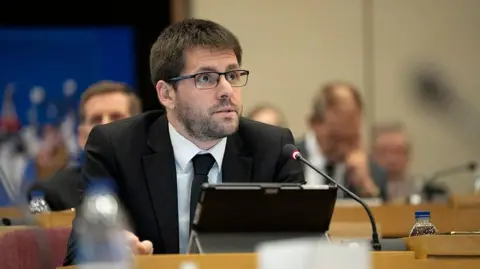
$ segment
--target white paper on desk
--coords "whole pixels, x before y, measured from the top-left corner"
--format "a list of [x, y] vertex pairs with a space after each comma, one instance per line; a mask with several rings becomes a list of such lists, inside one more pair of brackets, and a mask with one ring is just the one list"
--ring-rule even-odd
[[354, 246], [346, 244], [333, 244], [323, 240], [313, 239], [295, 239], [290, 240], [271, 242], [262, 244], [257, 248], [258, 258], [258, 268], [261, 269], [350, 269], [371, 269], [371, 256], [368, 245], [364, 244], [355, 244]]

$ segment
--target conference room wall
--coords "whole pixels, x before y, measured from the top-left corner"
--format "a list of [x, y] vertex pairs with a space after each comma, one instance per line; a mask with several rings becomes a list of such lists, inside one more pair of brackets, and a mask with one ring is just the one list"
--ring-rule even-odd
[[[412, 171], [424, 173], [464, 163], [470, 160], [479, 160], [480, 148], [480, 116], [479, 112], [480, 102], [480, 1], [472, 0], [424, 0], [394, 1], [374, 0], [373, 7], [374, 34], [373, 39], [373, 67], [374, 81], [372, 99], [368, 101], [373, 110], [374, 120], [402, 119], [408, 126], [413, 142], [413, 153], [414, 159]], [[458, 101], [451, 100], [454, 108], [450, 112], [444, 104], [438, 110], [430, 110], [426, 105], [413, 98], [411, 81], [407, 77], [413, 66], [424, 61], [433, 62], [443, 74], [439, 79], [448, 80], [451, 88], [458, 96]], [[448, 181], [451, 188], [458, 193], [472, 193], [473, 174], [465, 173]]]
[[[289, 126], [298, 138], [307, 130], [306, 122], [311, 106], [311, 98], [320, 85], [327, 81], [339, 79], [350, 81], [359, 86], [365, 100], [365, 144], [369, 145], [371, 125], [377, 121], [401, 120], [406, 124], [413, 143], [414, 161], [411, 168], [412, 173], [426, 174], [440, 168], [478, 158], [480, 143], [471, 138], [475, 123], [458, 125], [458, 120], [449, 121], [425, 110], [425, 105], [413, 99], [411, 81], [407, 75], [414, 63], [429, 59], [441, 65], [453, 82], [457, 92], [474, 106], [480, 104], [480, 92], [474, 90], [480, 83], [480, 76], [476, 75], [480, 66], [480, 30], [480, 1], [470, 0], [451, 1], [441, 0], [402, 1], [398, 0], [300, 0], [296, 1], [254, 0], [231, 1], [211, 0], [190, 0], [189, 17], [212, 19], [223, 24], [237, 34], [244, 48], [244, 66], [252, 72], [244, 94], [245, 112], [259, 103], [268, 102], [279, 106], [286, 114]], [[456, 192], [463, 193], [471, 192], [472, 175], [465, 175], [450, 183]]]

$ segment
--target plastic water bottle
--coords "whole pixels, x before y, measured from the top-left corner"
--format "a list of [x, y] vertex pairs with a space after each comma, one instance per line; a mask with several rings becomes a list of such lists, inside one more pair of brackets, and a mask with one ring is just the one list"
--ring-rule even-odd
[[416, 212], [415, 213], [415, 223], [410, 233], [410, 237], [411, 236], [432, 235], [437, 233], [437, 229], [436, 228], [430, 221], [430, 211], [418, 211]]
[[29, 208], [31, 213], [34, 214], [44, 213], [49, 212], [51, 211], [49, 206], [45, 199], [45, 196], [43, 192], [39, 191], [33, 191], [31, 195], [32, 197], [30, 201]]
[[123, 211], [113, 190], [113, 184], [109, 181], [98, 181], [87, 189], [85, 194], [83, 203], [80, 210], [76, 225], [76, 235], [78, 239], [77, 268], [82, 269], [104, 269], [111, 268], [126, 269], [133, 268], [132, 261], [133, 256], [128, 244], [125, 232], [127, 228], [127, 222]]

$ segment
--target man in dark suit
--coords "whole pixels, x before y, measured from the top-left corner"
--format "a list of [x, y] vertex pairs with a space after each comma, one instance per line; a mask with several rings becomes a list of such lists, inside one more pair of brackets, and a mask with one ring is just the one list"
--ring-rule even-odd
[[[188, 241], [190, 222], [202, 179], [210, 183], [227, 182], [304, 182], [303, 170], [301, 164], [282, 156], [283, 145], [294, 142], [292, 134], [288, 129], [268, 125], [241, 118], [242, 106], [241, 90], [247, 82], [249, 72], [241, 68], [242, 50], [237, 38], [222, 26], [210, 21], [195, 19], [190, 19], [171, 25], [161, 34], [151, 49], [150, 62], [152, 80], [156, 87], [158, 99], [165, 108], [166, 112], [151, 112], [105, 125], [95, 127], [90, 134], [86, 147], [86, 159], [83, 169], [83, 178], [89, 184], [99, 178], [113, 178], [118, 186], [118, 196], [130, 216], [134, 228], [131, 234], [133, 251], [138, 254], [159, 253], [185, 253]], [[76, 243], [75, 236], [70, 237], [65, 264], [75, 263]]]
[[[117, 120], [140, 114], [142, 109], [141, 102], [130, 87], [124, 83], [111, 81], [99, 81], [86, 89], [82, 94], [80, 100], [79, 109], [78, 144], [83, 151], [89, 134], [93, 127], [100, 124], [105, 124]], [[81, 177], [81, 169], [80, 164], [75, 164], [69, 167], [59, 170], [50, 179], [38, 181], [32, 185], [27, 193], [27, 199], [32, 199], [31, 192], [38, 191], [42, 192], [48, 205], [52, 211], [58, 211], [65, 210], [77, 207], [80, 203], [82, 194], [84, 187], [84, 183]], [[80, 158], [80, 163], [82, 162], [82, 158]]]
[[[372, 160], [368, 156], [362, 143], [362, 114], [363, 106], [360, 94], [354, 85], [342, 82], [333, 82], [325, 85], [320, 89], [313, 103], [313, 111], [309, 121], [311, 130], [306, 134], [304, 138], [296, 143], [300, 151], [308, 160], [354, 192], [362, 197], [380, 197], [385, 201], [387, 197], [386, 187], [387, 176], [384, 170]], [[324, 184], [324, 179], [305, 166], [305, 176], [308, 184]], [[340, 198], [344, 193], [339, 193]]]

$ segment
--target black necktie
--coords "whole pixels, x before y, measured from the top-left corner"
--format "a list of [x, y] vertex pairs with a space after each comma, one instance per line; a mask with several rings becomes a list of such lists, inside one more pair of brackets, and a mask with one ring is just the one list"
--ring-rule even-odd
[[335, 164], [333, 162], [329, 161], [328, 161], [325, 166], [325, 173], [331, 177], [334, 178], [334, 176]]
[[[339, 180], [337, 179], [336, 179], [334, 174], [335, 172], [335, 163], [329, 160], [325, 166], [325, 173], [335, 180]], [[338, 189], [337, 194], [337, 198], [343, 197], [343, 192]], [[334, 185], [333, 183], [329, 182], [328, 181], [328, 185]], [[339, 183], [341, 184], [340, 181]]]
[[215, 160], [211, 154], [204, 154], [198, 155], [198, 154], [192, 158], [193, 167], [194, 171], [194, 175], [191, 187], [190, 204], [190, 227], [194, 220], [195, 212], [198, 201], [200, 196], [202, 183], [208, 183], [208, 174], [210, 170], [215, 162]]

